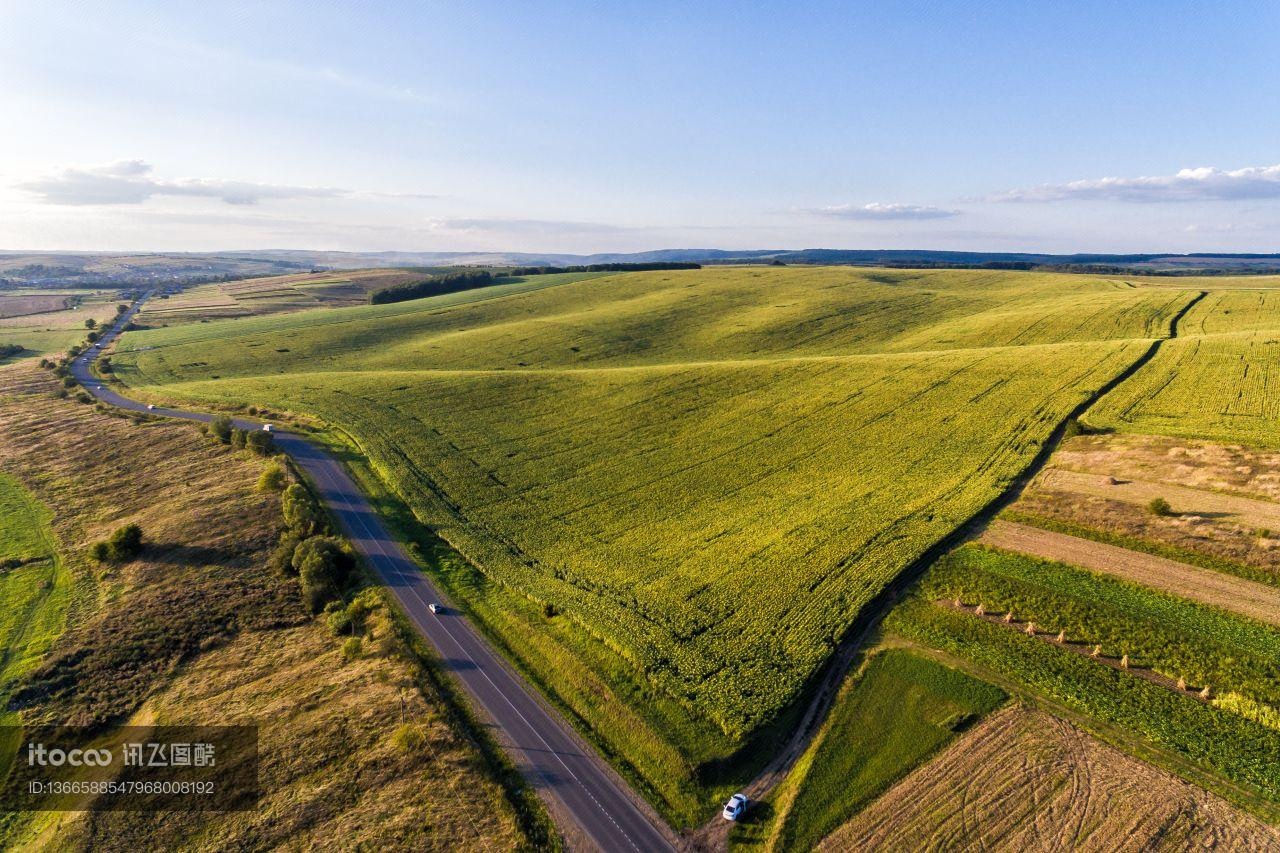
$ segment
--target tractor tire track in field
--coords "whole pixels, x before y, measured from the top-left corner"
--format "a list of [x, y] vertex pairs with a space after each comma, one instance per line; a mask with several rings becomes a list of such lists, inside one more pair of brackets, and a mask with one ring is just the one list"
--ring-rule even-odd
[[[838, 645], [829, 662], [814, 678], [803, 695], [808, 697], [808, 706], [787, 745], [743, 790], [753, 801], [764, 797], [784, 779], [807, 748], [825, 719], [838, 691], [866, 640], [876, 629], [883, 618], [932, 564], [958, 545], [980, 534], [1000, 512], [1017, 500], [1046, 463], [1061, 442], [1069, 424], [1083, 415], [1105, 396], [1134, 375], [1152, 360], [1165, 342], [1177, 338], [1179, 323], [1197, 304], [1208, 296], [1208, 291], [1199, 291], [1170, 318], [1167, 336], [1154, 340], [1135, 360], [1079, 403], [1053, 431], [1035, 456], [1008, 488], [967, 521], [925, 551], [867, 604]], [[727, 846], [727, 829], [718, 827], [718, 817], [695, 832], [702, 848], [721, 849]]]

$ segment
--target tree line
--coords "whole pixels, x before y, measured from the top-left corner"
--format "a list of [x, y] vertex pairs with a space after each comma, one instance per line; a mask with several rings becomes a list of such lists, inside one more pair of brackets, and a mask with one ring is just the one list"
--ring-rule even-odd
[[701, 264], [690, 262], [638, 262], [634, 263], [608, 263], [568, 266], [530, 266], [513, 268], [509, 273], [513, 276], [524, 276], [544, 274], [589, 272], [614, 272], [701, 269]]
[[370, 304], [386, 304], [440, 295], [488, 286], [494, 283], [494, 278], [491, 272], [484, 270], [469, 270], [433, 276], [420, 281], [394, 285], [370, 293], [369, 300]]

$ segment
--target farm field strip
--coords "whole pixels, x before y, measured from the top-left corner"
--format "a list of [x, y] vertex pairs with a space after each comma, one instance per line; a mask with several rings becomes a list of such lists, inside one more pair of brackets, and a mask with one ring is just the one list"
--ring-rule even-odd
[[1062, 533], [997, 519], [980, 536], [979, 541], [1003, 549], [1080, 566], [1119, 577], [1280, 627], [1280, 589], [1241, 578], [1164, 558]]

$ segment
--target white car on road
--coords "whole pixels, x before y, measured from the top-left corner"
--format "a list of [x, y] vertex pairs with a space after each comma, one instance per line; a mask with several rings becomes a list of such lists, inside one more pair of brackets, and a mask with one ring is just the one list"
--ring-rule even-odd
[[432, 614], [438, 614], [443, 610], [442, 605], [435, 603], [428, 604], [428, 608]]
[[734, 821], [739, 820], [746, 811], [749, 803], [748, 797], [741, 793], [735, 793], [728, 801], [723, 809], [722, 816], [725, 820]]

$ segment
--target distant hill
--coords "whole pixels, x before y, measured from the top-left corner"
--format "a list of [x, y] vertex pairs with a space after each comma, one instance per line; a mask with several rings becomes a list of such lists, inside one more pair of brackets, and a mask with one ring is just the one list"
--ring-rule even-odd
[[1263, 273], [1280, 274], [1280, 254], [1057, 254], [884, 249], [880, 250], [811, 248], [807, 249], [664, 249], [631, 253], [576, 254], [511, 252], [352, 252], [297, 250], [230, 251], [207, 253], [120, 253], [0, 251], [0, 288], [43, 287], [118, 287], [190, 284], [329, 269], [482, 266], [570, 266], [615, 263], [694, 262], [706, 264], [769, 263], [911, 267], [984, 267], [998, 269], [1033, 269], [1122, 274], [1224, 274]]

